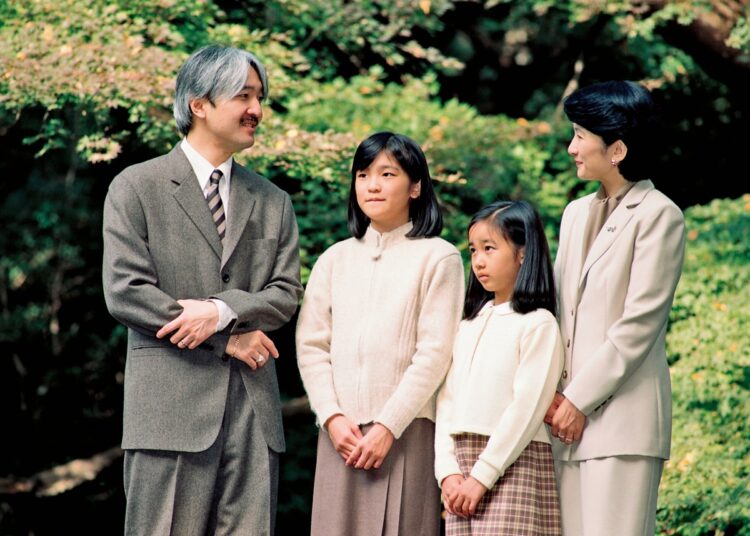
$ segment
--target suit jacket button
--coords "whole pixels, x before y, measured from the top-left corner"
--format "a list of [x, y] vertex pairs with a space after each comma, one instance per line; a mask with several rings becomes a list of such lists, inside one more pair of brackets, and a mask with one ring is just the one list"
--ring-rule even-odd
[[569, 349], [570, 345], [570, 341], [571, 343], [570, 339], [567, 339], [567, 343], [566, 345]]
[[567, 380], [568, 374], [567, 370], [563, 370], [562, 374], [562, 378]]
[[224, 283], [228, 283], [230, 280], [230, 276], [228, 273], [224, 273], [222, 276], [222, 280]]

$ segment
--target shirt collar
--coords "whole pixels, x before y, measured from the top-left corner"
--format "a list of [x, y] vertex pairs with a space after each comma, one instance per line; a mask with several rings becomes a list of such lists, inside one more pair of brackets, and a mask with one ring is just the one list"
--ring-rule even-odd
[[200, 185], [201, 191], [205, 191], [207, 185], [209, 181], [211, 173], [217, 168], [222, 172], [228, 187], [231, 177], [231, 172], [233, 159], [231, 156], [216, 168], [191, 145], [185, 137], [180, 145], [191, 166]]
[[511, 302], [505, 302], [498, 304], [494, 304], [494, 301], [490, 300], [480, 310], [477, 316], [483, 316], [489, 314], [496, 314], [500, 315], [505, 314], [512, 313], [513, 311], [511, 304]]
[[[616, 199], [618, 203], [619, 203], [635, 184], [635, 182], [628, 181], [626, 180], [624, 185], [616, 192], [614, 196], [609, 197]], [[595, 199], [602, 201], [608, 199], [605, 193], [604, 187], [600, 185], [600, 186], [595, 195]]]

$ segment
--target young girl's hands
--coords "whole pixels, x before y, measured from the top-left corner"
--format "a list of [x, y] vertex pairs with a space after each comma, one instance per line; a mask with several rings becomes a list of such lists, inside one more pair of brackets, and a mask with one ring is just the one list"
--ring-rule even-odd
[[341, 455], [344, 460], [347, 460], [359, 441], [363, 437], [359, 427], [342, 414], [336, 414], [328, 419], [324, 426], [328, 433], [335, 450]]
[[486, 487], [473, 477], [469, 477], [463, 482], [458, 490], [457, 496], [453, 503], [453, 508], [456, 514], [462, 517], [469, 517], [475, 513], [480, 500], [487, 491]]
[[445, 508], [450, 514], [459, 515], [455, 510], [454, 506], [454, 502], [457, 497], [460, 488], [465, 479], [462, 475], [454, 474], [443, 479], [441, 485], [442, 497]]
[[355, 468], [368, 470], [372, 468], [378, 469], [382, 464], [384, 459], [388, 453], [395, 439], [393, 435], [389, 429], [380, 423], [375, 423], [368, 431], [358, 442], [356, 446], [347, 459], [346, 464]]

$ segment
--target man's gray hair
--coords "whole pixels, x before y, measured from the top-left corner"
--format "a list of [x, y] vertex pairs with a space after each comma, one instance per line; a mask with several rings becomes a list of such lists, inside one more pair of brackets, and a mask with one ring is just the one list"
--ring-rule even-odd
[[220, 100], [225, 100], [233, 97], [239, 93], [246, 83], [248, 66], [254, 68], [258, 75], [262, 84], [262, 100], [268, 97], [268, 82], [265, 68], [258, 58], [249, 52], [232, 47], [223, 47], [216, 45], [210, 45], [199, 50], [192, 54], [181, 67], [177, 76], [173, 113], [179, 130], [183, 135], [187, 135], [193, 123], [193, 118], [189, 103], [194, 99], [205, 98], [213, 104]]

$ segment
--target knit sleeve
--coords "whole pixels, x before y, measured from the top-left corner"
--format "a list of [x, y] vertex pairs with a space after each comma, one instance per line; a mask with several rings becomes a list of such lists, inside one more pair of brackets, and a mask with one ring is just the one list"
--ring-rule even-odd
[[563, 365], [563, 350], [558, 326], [554, 318], [550, 318], [529, 330], [521, 339], [520, 358], [513, 382], [513, 398], [511, 404], [504, 411], [501, 418], [491, 434], [488, 444], [480, 455], [471, 472], [471, 476], [490, 489], [528, 445], [542, 425], [546, 411], [552, 401]]
[[455, 474], [462, 475], [455, 453], [454, 441], [450, 434], [451, 426], [451, 416], [453, 411], [455, 382], [455, 364], [449, 371], [438, 393], [437, 400], [435, 438], [435, 476], [439, 486], [446, 477]]
[[460, 318], [463, 295], [463, 268], [459, 252], [455, 251], [437, 262], [432, 274], [429, 278], [418, 315], [417, 325], [416, 350], [397, 387], [374, 420], [384, 425], [398, 438], [438, 389], [450, 365], [451, 352], [454, 338]]
[[296, 332], [296, 345], [298, 365], [301, 377], [312, 408], [321, 426], [332, 416], [338, 413], [343, 413], [339, 405], [334, 387], [332, 366], [330, 354], [332, 329], [331, 288], [332, 256], [329, 250], [320, 257], [311, 271], [298, 321]]

